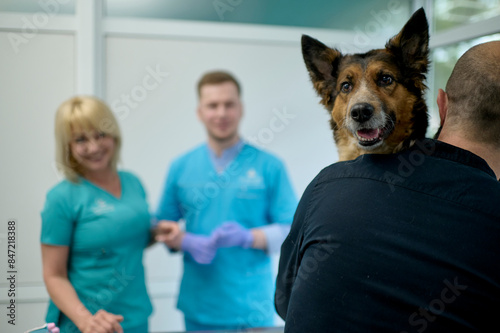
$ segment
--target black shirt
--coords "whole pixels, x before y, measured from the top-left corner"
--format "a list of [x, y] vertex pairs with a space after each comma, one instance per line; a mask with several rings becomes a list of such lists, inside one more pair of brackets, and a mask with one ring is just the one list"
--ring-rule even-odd
[[353, 161], [335, 163], [321, 171], [306, 189], [300, 201], [289, 235], [282, 245], [275, 299], [276, 310], [285, 321], [285, 333], [330, 332], [439, 332], [488, 331], [490, 327], [497, 327], [500, 314], [500, 185], [491, 169], [484, 160], [468, 151], [434, 140], [424, 140], [403, 153], [386, 155], [366, 154]]

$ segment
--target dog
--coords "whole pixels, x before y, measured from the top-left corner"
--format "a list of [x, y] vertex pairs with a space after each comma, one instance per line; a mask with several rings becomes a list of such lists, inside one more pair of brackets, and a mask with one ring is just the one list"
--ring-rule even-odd
[[415, 140], [424, 138], [428, 127], [427, 104], [422, 96], [427, 88], [424, 82], [429, 64], [429, 25], [424, 11], [421, 7], [409, 19], [400, 32], [387, 42], [384, 49], [371, 50], [365, 53], [349, 54], [342, 54], [339, 50], [330, 48], [310, 36], [302, 35], [301, 43], [304, 61], [314, 88], [321, 98], [321, 102], [331, 114], [330, 124], [333, 131], [340, 161], [351, 160], [365, 153], [393, 153], [412, 146]]

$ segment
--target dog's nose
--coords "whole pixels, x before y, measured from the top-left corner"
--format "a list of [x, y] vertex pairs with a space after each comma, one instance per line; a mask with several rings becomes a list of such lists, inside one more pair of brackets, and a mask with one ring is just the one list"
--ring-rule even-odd
[[374, 110], [373, 106], [367, 103], [360, 103], [353, 106], [350, 113], [351, 114], [351, 118], [356, 121], [361, 123], [366, 121], [370, 119], [374, 112]]

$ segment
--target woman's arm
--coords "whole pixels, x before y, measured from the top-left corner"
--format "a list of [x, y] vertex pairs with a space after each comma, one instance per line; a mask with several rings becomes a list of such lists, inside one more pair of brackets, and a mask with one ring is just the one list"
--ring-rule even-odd
[[74, 288], [70, 282], [67, 275], [67, 265], [69, 253], [69, 246], [57, 246], [42, 244], [41, 246], [43, 270], [43, 276], [46, 287], [51, 299], [58, 308], [83, 332], [93, 332], [106, 333], [123, 332], [119, 322], [123, 321], [123, 317], [109, 313], [103, 310], [101, 310], [94, 315], [87, 309], [79, 299], [77, 294]]

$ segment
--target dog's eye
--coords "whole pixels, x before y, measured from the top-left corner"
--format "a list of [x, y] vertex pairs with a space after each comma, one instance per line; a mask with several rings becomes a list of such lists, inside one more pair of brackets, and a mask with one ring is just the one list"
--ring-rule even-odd
[[388, 75], [382, 75], [379, 79], [379, 85], [382, 86], [388, 86], [392, 84], [394, 80], [392, 76]]
[[341, 85], [341, 91], [344, 93], [349, 93], [352, 89], [352, 84], [348, 82], [343, 82]]

